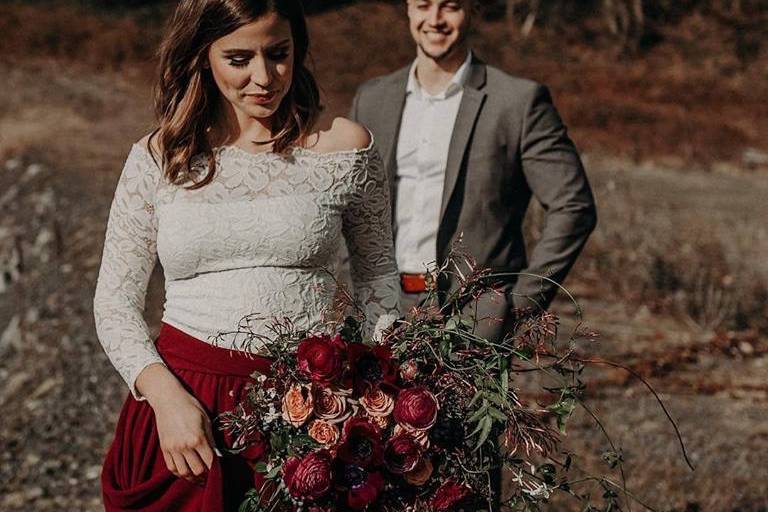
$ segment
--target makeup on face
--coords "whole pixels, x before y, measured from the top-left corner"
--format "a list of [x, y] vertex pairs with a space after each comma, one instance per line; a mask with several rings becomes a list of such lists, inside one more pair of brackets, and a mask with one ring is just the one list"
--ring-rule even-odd
[[289, 22], [276, 14], [271, 13], [241, 27], [229, 34], [217, 40], [212, 44], [208, 54], [211, 72], [221, 94], [237, 113], [251, 117], [264, 118], [273, 115], [290, 87], [293, 76], [293, 44]]

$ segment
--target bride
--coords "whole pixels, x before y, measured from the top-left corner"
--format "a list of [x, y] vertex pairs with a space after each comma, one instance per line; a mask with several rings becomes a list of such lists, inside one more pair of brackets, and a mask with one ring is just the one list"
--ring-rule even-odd
[[[234, 510], [255, 478], [249, 463], [260, 454], [223, 455], [227, 440], [211, 427], [211, 419], [239, 402], [250, 373], [269, 369], [269, 360], [237, 350], [237, 339], [230, 339], [226, 349], [215, 340], [217, 333], [234, 330], [242, 317], [257, 312], [248, 329], [265, 334], [270, 318], [287, 316], [303, 329], [318, 323], [334, 299], [337, 254], [344, 239], [348, 247], [356, 299], [365, 307], [367, 332], [376, 332], [397, 315], [399, 291], [392, 241], [388, 189], [380, 157], [366, 128], [339, 117], [328, 127], [319, 126], [319, 89], [305, 65], [309, 36], [299, 0], [183, 0], [178, 4], [161, 47], [160, 73], [155, 100], [158, 128], [133, 146], [128, 156], [112, 202], [94, 304], [97, 333], [107, 355], [130, 387], [101, 476], [106, 510]], [[160, 335], [153, 341], [142, 315], [148, 280], [158, 257], [165, 274], [166, 301]]]

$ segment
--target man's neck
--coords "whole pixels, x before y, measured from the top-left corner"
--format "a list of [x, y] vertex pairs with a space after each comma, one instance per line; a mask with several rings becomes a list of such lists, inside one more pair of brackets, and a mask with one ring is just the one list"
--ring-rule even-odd
[[431, 95], [436, 95], [446, 90], [452, 79], [467, 57], [469, 49], [463, 46], [457, 48], [448, 55], [438, 60], [427, 55], [419, 48], [417, 49], [416, 68], [416, 76], [421, 88]]

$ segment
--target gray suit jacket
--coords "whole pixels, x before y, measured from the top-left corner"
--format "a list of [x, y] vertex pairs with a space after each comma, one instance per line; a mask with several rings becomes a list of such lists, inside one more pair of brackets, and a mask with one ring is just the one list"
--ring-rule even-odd
[[[596, 224], [596, 210], [591, 190], [575, 146], [569, 138], [546, 87], [531, 81], [513, 77], [473, 57], [468, 81], [463, 94], [449, 149], [437, 241], [436, 261], [442, 263], [454, 242], [461, 234], [464, 248], [475, 257], [479, 265], [503, 272], [522, 272], [546, 276], [558, 283], [564, 280]], [[383, 156], [394, 192], [396, 185], [396, 146], [405, 99], [409, 66], [391, 74], [371, 80], [360, 86], [355, 96], [350, 116], [370, 129]], [[486, 301], [480, 313], [509, 321], [512, 308], [534, 305], [547, 308], [557, 291], [557, 286], [539, 278], [522, 276], [508, 279], [504, 287], [506, 301]], [[522, 232], [522, 226], [532, 193], [546, 210], [545, 224], [539, 240], [528, 259]], [[439, 284], [444, 289], [451, 289], [456, 284], [450, 281]]]

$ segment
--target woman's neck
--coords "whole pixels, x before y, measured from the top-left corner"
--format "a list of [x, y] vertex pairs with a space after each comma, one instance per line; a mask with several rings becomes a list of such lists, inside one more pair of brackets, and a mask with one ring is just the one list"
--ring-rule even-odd
[[216, 126], [212, 128], [211, 135], [215, 142], [213, 145], [226, 144], [232, 144], [250, 148], [254, 150], [265, 150], [270, 148], [271, 144], [267, 142], [272, 138], [272, 117], [260, 119], [252, 117], [234, 108], [228, 102], [219, 109], [219, 113], [216, 117]]

